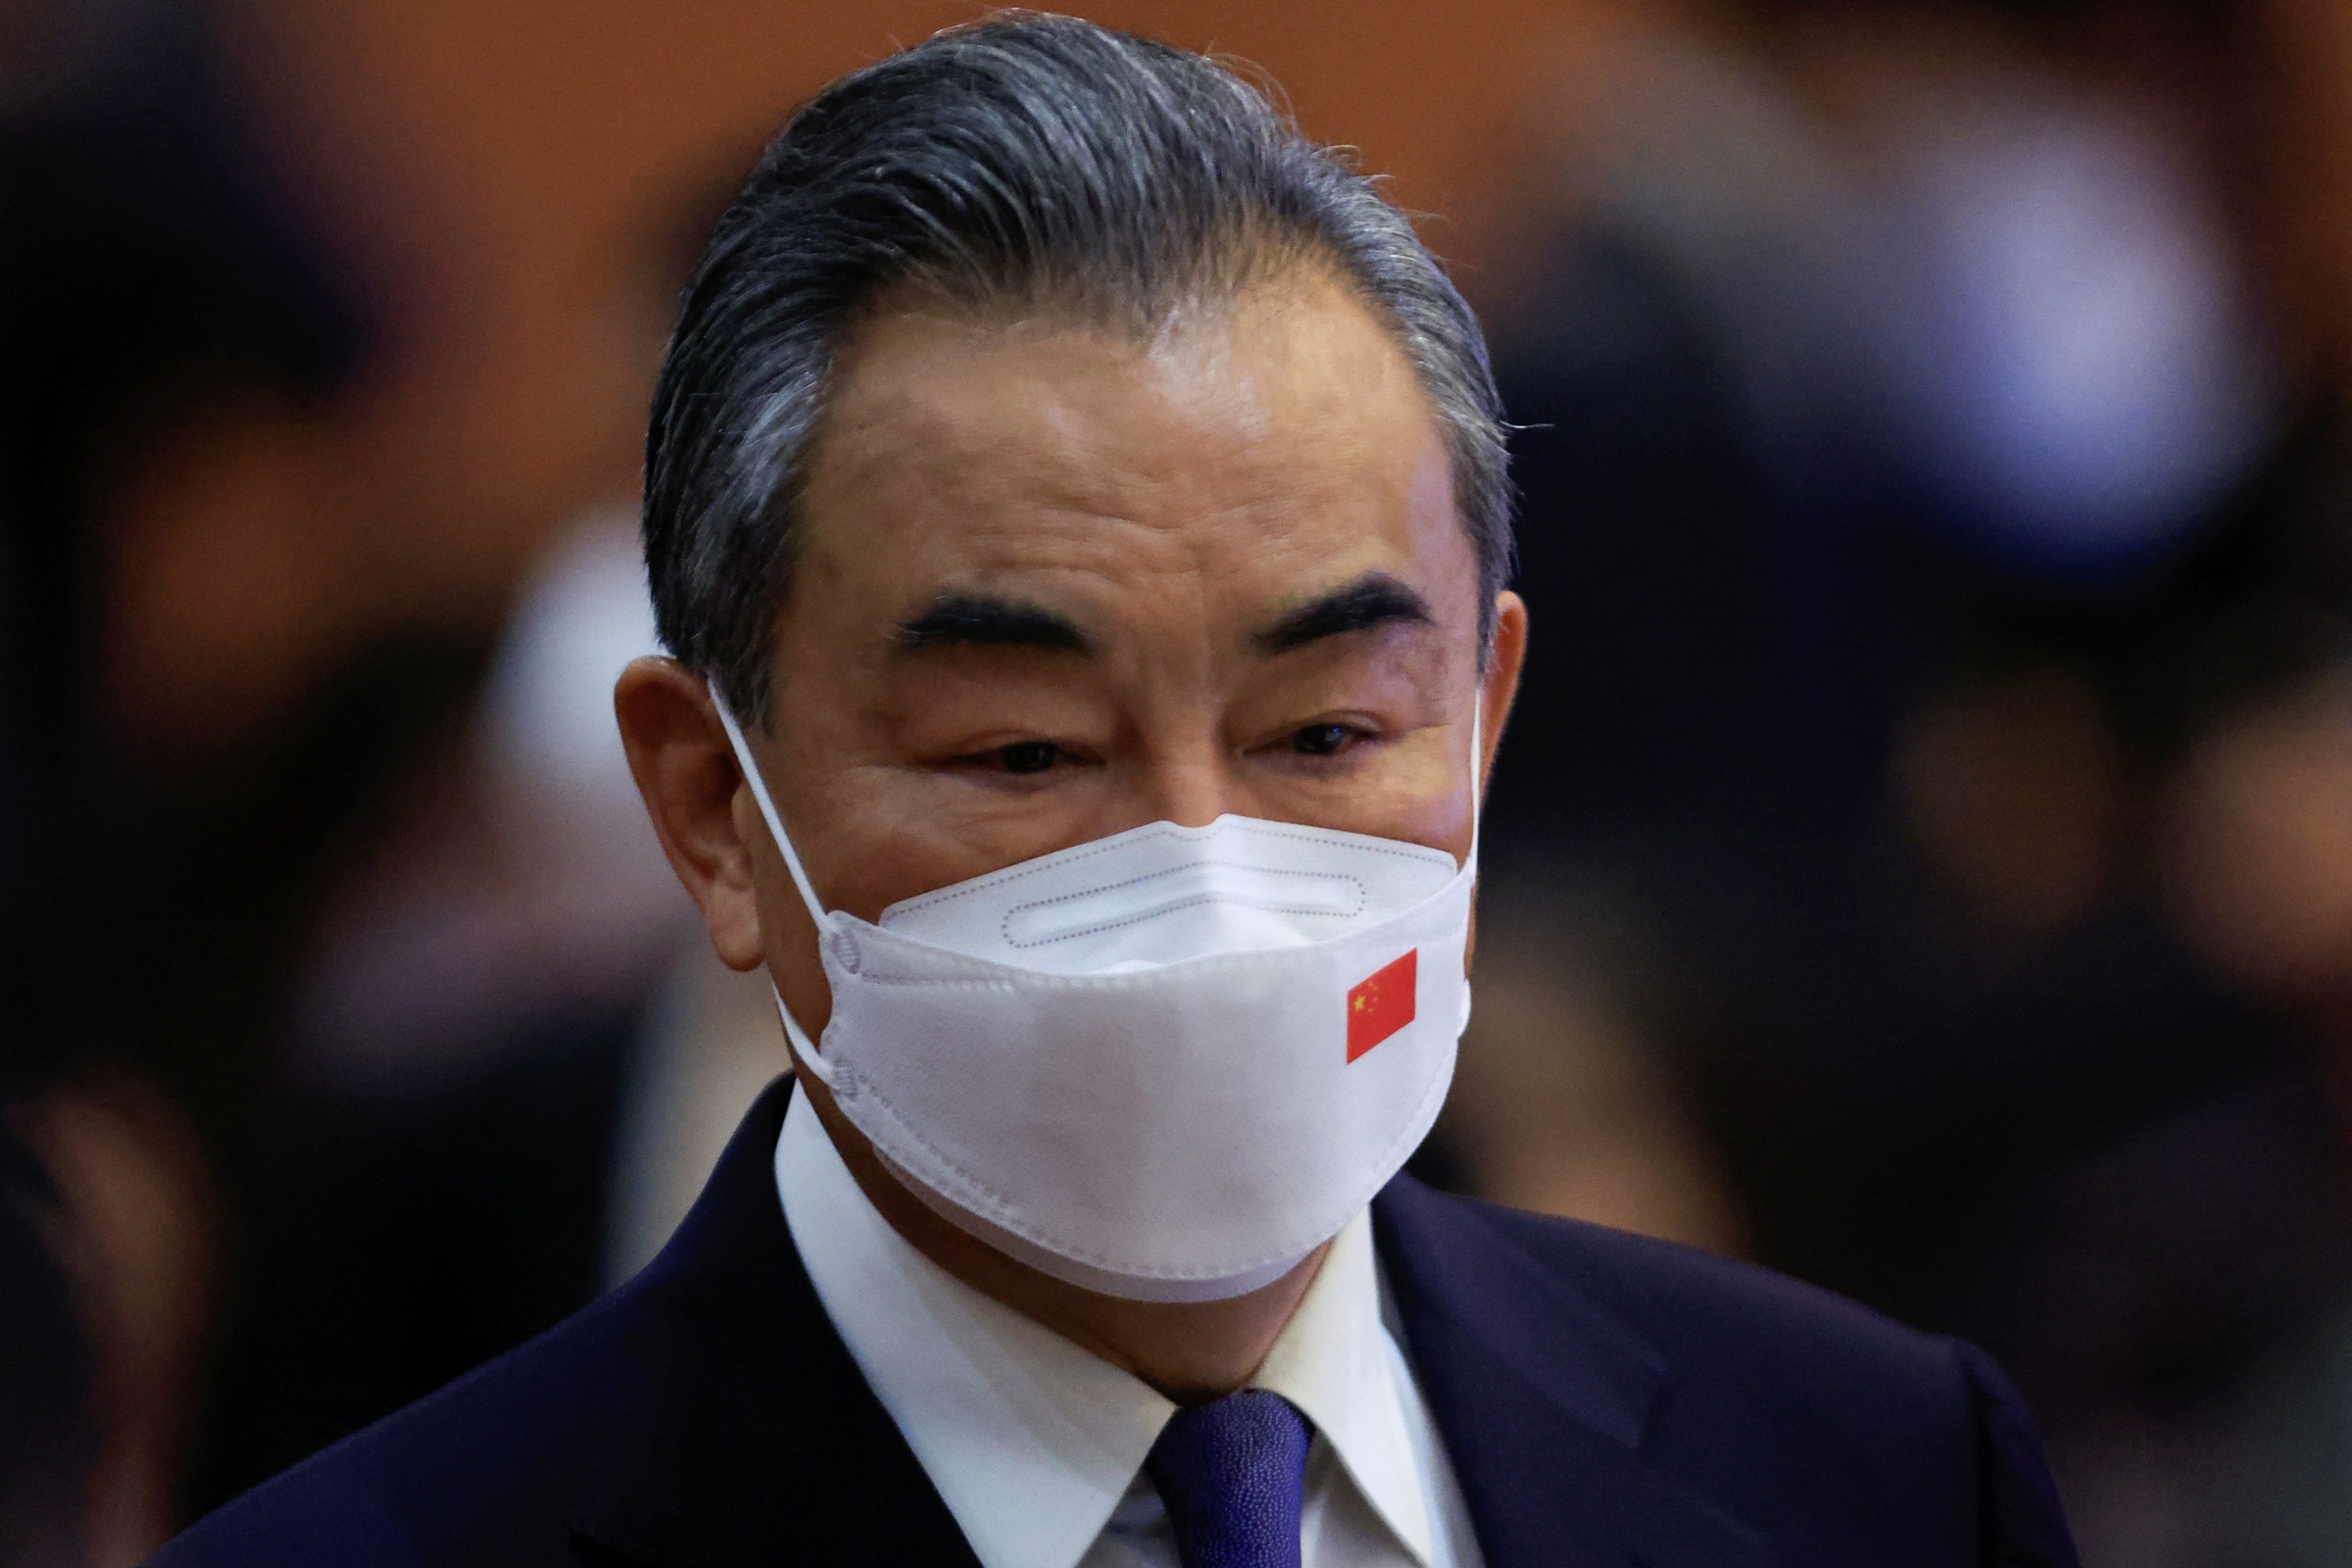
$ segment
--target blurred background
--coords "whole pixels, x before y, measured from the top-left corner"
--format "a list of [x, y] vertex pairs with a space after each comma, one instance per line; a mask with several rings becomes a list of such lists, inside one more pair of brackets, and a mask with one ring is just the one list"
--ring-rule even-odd
[[[1119, 0], [1087, 14], [1265, 67], [1315, 135], [1360, 146], [1486, 315], [1517, 435], [1533, 656], [1491, 811], [1478, 1014], [1425, 1175], [1448, 1186], [1752, 1256], [1995, 1351], [2039, 1412], [2090, 1568], [2344, 1564], [2352, 1547], [2352, 8], [2333, 0]], [[0, 0], [0, 1563], [126, 1565], [205, 1508], [549, 1325], [652, 1255], [782, 1050], [760, 990], [710, 961], [636, 806], [610, 718], [610, 679], [652, 636], [632, 532], [642, 416], [673, 296], [719, 207], [790, 107], [828, 78], [978, 8], [904, 1]]]

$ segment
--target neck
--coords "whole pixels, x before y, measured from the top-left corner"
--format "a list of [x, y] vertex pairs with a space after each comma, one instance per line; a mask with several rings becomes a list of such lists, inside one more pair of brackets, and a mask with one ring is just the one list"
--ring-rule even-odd
[[801, 1073], [798, 1082], [865, 1197], [907, 1243], [960, 1281], [1118, 1366], [1181, 1405], [1200, 1402], [1235, 1391], [1255, 1371], [1313, 1282], [1329, 1244], [1273, 1283], [1242, 1296], [1216, 1301], [1169, 1303], [1131, 1300], [1074, 1287], [1002, 1253], [940, 1216], [892, 1174], [813, 1074]]

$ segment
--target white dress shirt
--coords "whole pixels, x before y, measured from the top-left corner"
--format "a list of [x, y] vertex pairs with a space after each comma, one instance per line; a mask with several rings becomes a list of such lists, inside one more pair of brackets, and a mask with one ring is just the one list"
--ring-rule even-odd
[[[1176, 1568], [1178, 1558], [1162, 1506], [1142, 1466], [1175, 1404], [1132, 1375], [957, 1280], [904, 1241], [862, 1194], [805, 1097], [795, 1090], [775, 1154], [777, 1186], [792, 1237], [829, 1317], [986, 1568]], [[1390, 1320], [1366, 1214], [1359, 1214], [1336, 1239], [1319, 1273], [1250, 1385], [1283, 1395], [1314, 1425], [1303, 1496], [1302, 1541], [1304, 1568], [1482, 1568], [1458, 1486]]]

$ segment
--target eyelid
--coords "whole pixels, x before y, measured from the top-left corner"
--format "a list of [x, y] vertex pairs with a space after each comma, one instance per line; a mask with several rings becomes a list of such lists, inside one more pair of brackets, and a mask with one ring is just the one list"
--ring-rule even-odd
[[1367, 735], [1377, 735], [1391, 733], [1389, 726], [1376, 716], [1358, 711], [1342, 711], [1313, 716], [1291, 726], [1291, 732], [1296, 733], [1304, 729], [1337, 726]]

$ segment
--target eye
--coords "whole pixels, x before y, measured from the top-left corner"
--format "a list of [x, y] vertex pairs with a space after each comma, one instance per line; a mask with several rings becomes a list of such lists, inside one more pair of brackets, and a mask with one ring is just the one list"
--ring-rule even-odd
[[1293, 748], [1299, 754], [1312, 757], [1331, 757], [1345, 749], [1357, 733], [1351, 726], [1338, 723], [1309, 724], [1295, 732], [1292, 738]]
[[991, 755], [1006, 772], [1017, 774], [1036, 774], [1050, 769], [1062, 756], [1060, 748], [1052, 742], [1028, 741], [1010, 744], [996, 749]]

